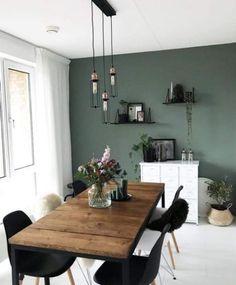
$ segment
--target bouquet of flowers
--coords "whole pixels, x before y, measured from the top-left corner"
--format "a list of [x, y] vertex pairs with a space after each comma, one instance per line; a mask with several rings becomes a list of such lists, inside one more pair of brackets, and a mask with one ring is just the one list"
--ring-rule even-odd
[[120, 163], [115, 160], [110, 158], [111, 154], [111, 150], [109, 146], [107, 145], [105, 149], [104, 153], [101, 159], [97, 159], [93, 158], [90, 161], [83, 165], [79, 166], [78, 170], [77, 177], [87, 181], [90, 185], [91, 185], [95, 184], [101, 187], [105, 184], [104, 183], [108, 182], [118, 176], [120, 177], [126, 175], [126, 173], [124, 170], [122, 174], [122, 169], [121, 169], [119, 164]]

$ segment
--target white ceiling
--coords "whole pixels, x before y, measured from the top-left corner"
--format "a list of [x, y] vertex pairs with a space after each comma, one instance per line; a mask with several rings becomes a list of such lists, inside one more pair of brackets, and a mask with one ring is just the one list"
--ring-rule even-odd
[[[109, 2], [117, 12], [117, 16], [113, 18], [114, 41], [114, 53], [118, 54], [160, 50], [218, 44], [236, 42], [236, 19], [235, 15], [236, 7], [236, 0], [122, 0], [109, 0]], [[39, 46], [47, 48], [69, 58], [73, 58], [90, 57], [92, 53], [91, 44], [90, 0], [0, 0], [0, 30], [4, 31]], [[101, 55], [102, 51], [101, 32], [101, 11], [95, 6], [94, 10], [96, 55]], [[60, 27], [59, 33], [53, 36], [46, 33], [46, 26], [55, 25]], [[110, 21], [106, 18], [107, 42], [107, 54], [109, 51], [109, 37]]]

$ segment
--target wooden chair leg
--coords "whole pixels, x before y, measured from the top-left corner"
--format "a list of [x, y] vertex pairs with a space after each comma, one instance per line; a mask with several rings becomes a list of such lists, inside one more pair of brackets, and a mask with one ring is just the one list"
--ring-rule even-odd
[[139, 255], [140, 257], [142, 252], [140, 248], [137, 253], [138, 257]]
[[177, 252], [179, 253], [179, 249], [176, 239], [174, 232], [171, 232], [171, 234], [175, 247]]
[[71, 285], [75, 285], [75, 282], [70, 268], [69, 270], [68, 268], [67, 272], [69, 279]]
[[40, 279], [41, 278], [37, 277], [35, 279], [35, 285], [39, 285], [40, 283]]
[[19, 285], [22, 285], [23, 283], [24, 275], [23, 274], [19, 274]]
[[173, 269], [175, 269], [175, 263], [173, 254], [169, 240], [167, 243], [169, 254], [170, 256]]

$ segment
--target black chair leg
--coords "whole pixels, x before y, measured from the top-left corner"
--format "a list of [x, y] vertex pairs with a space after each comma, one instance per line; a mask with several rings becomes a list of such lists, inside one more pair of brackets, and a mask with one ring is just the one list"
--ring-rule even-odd
[[50, 285], [50, 279], [47, 277], [45, 277], [44, 280], [45, 285]]
[[22, 281], [23, 281], [24, 277], [24, 275], [20, 273], [19, 276], [19, 280]]

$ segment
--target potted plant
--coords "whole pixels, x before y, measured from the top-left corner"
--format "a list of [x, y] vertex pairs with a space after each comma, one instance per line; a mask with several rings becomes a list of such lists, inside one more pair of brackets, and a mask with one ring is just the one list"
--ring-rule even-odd
[[122, 114], [120, 114], [118, 115], [119, 123], [124, 123], [128, 122], [127, 106], [128, 102], [124, 100], [122, 100], [118, 103], [121, 105], [122, 109]]
[[232, 203], [229, 203], [231, 197], [232, 189], [232, 185], [228, 182], [226, 177], [225, 179], [217, 181], [207, 182], [206, 183], [208, 184], [207, 193], [212, 199], [216, 201], [216, 203], [215, 204], [211, 204], [211, 208], [209, 213], [208, 216], [208, 222], [214, 225], [224, 226], [229, 225], [231, 224], [233, 220], [233, 216], [230, 211], [229, 209], [232, 205]]
[[146, 134], [142, 134], [140, 137], [140, 141], [138, 144], [134, 144], [132, 147], [132, 150], [135, 151], [141, 151], [143, 155], [143, 158], [144, 162], [153, 162], [154, 160], [154, 151], [153, 145], [152, 143], [153, 141], [152, 137], [151, 137]]

